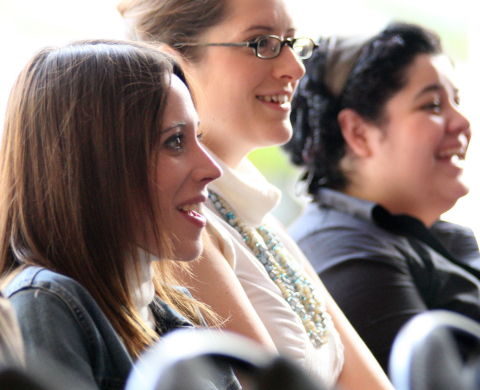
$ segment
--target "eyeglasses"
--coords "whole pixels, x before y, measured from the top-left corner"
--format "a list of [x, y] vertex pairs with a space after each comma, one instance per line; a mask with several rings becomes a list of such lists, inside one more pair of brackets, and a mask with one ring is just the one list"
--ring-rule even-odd
[[311, 38], [286, 38], [285, 40], [281, 40], [278, 36], [272, 35], [268, 35], [266, 36], [261, 36], [250, 42], [230, 43], [177, 43], [173, 45], [174, 47], [195, 46], [216, 46], [239, 47], [250, 47], [253, 49], [256, 56], [262, 59], [273, 59], [279, 56], [283, 47], [287, 45], [291, 48], [297, 57], [301, 59], [307, 59], [311, 57], [314, 50], [318, 47]]

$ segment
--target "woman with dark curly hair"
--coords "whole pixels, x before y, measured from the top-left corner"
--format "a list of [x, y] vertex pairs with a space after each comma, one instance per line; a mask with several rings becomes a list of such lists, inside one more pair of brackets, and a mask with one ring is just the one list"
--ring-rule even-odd
[[452, 64], [442, 50], [439, 36], [417, 25], [394, 23], [373, 37], [353, 38], [330, 37], [321, 41], [318, 50], [306, 65], [307, 75], [302, 81], [293, 105], [292, 118], [295, 130], [292, 141], [285, 147], [294, 163], [307, 169], [302, 179], [313, 200], [304, 213], [289, 229], [334, 298], [385, 369], [393, 340], [401, 326], [415, 314], [431, 309], [444, 309], [460, 312], [480, 321], [480, 257], [476, 240], [470, 230], [439, 220], [440, 216], [454, 206], [457, 200], [469, 192], [462, 180], [462, 166], [471, 136], [470, 123], [459, 110], [459, 92], [452, 78]]

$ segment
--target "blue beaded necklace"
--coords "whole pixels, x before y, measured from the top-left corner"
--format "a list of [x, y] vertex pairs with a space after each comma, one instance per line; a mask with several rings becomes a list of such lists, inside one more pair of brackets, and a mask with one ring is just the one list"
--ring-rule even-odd
[[273, 231], [265, 225], [257, 229], [250, 227], [236, 215], [226, 201], [213, 191], [209, 190], [209, 198], [226, 221], [230, 225], [241, 234], [245, 242], [265, 268], [270, 278], [277, 286], [293, 311], [299, 316], [313, 346], [320, 346], [326, 343], [328, 330], [327, 323], [332, 320], [326, 310], [325, 306], [318, 297], [317, 289], [304, 273]]

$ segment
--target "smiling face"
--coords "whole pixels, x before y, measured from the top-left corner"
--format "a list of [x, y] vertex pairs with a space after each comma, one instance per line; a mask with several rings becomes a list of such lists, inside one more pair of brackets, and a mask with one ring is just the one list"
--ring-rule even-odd
[[[162, 231], [167, 232], [172, 243], [174, 259], [186, 261], [192, 260], [198, 257], [203, 249], [201, 237], [202, 230], [206, 225], [206, 220], [202, 213], [202, 205], [207, 198], [206, 185], [221, 175], [220, 169], [206, 153], [197, 138], [198, 117], [189, 92], [185, 85], [177, 76], [173, 75], [167, 104], [164, 116], [154, 170], [154, 188], [153, 193], [157, 195], [160, 214], [159, 220], [162, 224]], [[147, 232], [146, 250], [162, 258], [157, 247], [153, 229], [149, 228]]]
[[[198, 85], [197, 92], [199, 112], [202, 123], [202, 128], [206, 131], [205, 144], [228, 165], [235, 168], [243, 157], [253, 149], [285, 143], [291, 136], [292, 129], [289, 118], [290, 110], [290, 100], [299, 80], [304, 73], [304, 67], [288, 46], [284, 46], [278, 58], [266, 60], [256, 57], [252, 48], [244, 47], [205, 47], [204, 55], [200, 62], [184, 64], [190, 74], [194, 79], [193, 86]], [[247, 42], [264, 35], [276, 35], [283, 39], [296, 36], [292, 20], [283, 0], [227, 0], [227, 17], [222, 23], [209, 29], [201, 41], [207, 43]]]
[[371, 129], [369, 133], [370, 157], [365, 165], [364, 175], [369, 178], [370, 195], [366, 197], [384, 206], [390, 211], [397, 214], [404, 213], [417, 217], [427, 225], [431, 224], [452, 207], [458, 199], [468, 193], [468, 189], [462, 181], [462, 166], [471, 136], [470, 122], [459, 112], [459, 93], [452, 80], [453, 67], [445, 55], [434, 56], [420, 53], [408, 69], [406, 86], [388, 101], [385, 108], [387, 120], [386, 124], [380, 128]]

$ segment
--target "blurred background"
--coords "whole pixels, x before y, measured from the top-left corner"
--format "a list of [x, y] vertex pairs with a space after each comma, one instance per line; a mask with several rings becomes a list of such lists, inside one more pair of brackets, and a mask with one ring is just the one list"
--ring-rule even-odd
[[[391, 21], [405, 21], [419, 23], [440, 33], [446, 51], [455, 62], [457, 71], [457, 84], [460, 88], [463, 109], [472, 124], [473, 134], [465, 169], [465, 179], [471, 189], [470, 194], [460, 200], [455, 207], [443, 217], [447, 220], [469, 226], [480, 236], [480, 215], [477, 203], [480, 199], [480, 182], [477, 178], [476, 169], [480, 169], [480, 147], [476, 130], [480, 117], [480, 113], [476, 106], [480, 100], [476, 92], [480, 90], [480, 54], [478, 12], [474, 0], [458, 0], [454, 2], [438, 0], [285, 0], [290, 4], [299, 29], [298, 36], [308, 36], [316, 39], [321, 35], [366, 33], [378, 31]], [[39, 48], [49, 45], [60, 45], [77, 39], [98, 38], [123, 38], [125, 28], [122, 20], [116, 10], [117, 0], [83, 0], [79, 2], [64, 0], [0, 0], [0, 36], [1, 48], [0, 71], [0, 123], [2, 128], [8, 95], [16, 77], [24, 65]], [[283, 190], [282, 203], [274, 213], [287, 225], [300, 213], [307, 199], [296, 195], [296, 181], [301, 172], [291, 167], [280, 148], [274, 147], [252, 153], [249, 157], [268, 179]]]

